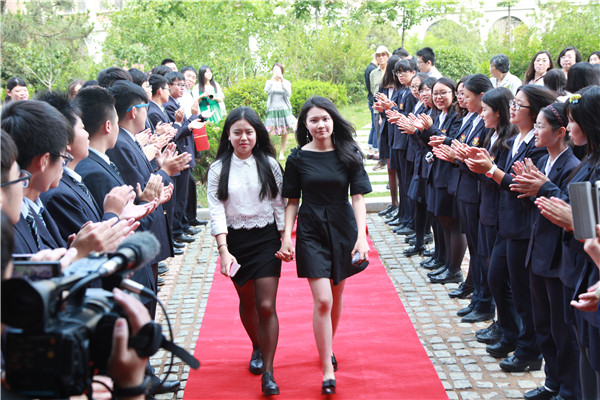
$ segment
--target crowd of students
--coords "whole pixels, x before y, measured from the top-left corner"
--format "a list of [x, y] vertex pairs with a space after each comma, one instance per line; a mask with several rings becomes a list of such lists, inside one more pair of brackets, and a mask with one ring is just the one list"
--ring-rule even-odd
[[[412, 245], [403, 251], [406, 258], [419, 254], [429, 257], [421, 263], [432, 284], [461, 283], [449, 296], [460, 298], [471, 296], [470, 304], [456, 313], [464, 323], [497, 319], [489, 327], [476, 331], [477, 341], [487, 343], [486, 352], [500, 360], [503, 371], [516, 372], [540, 369], [545, 359], [545, 385], [525, 393], [526, 399], [599, 399], [600, 378], [598, 292], [597, 239], [591, 239], [584, 250], [583, 244], [574, 238], [568, 188], [570, 183], [586, 181], [595, 182], [600, 161], [600, 68], [597, 51], [591, 54], [588, 62], [581, 62], [581, 56], [575, 47], [567, 47], [559, 54], [555, 70], [549, 52], [540, 50], [534, 57], [523, 81], [510, 73], [509, 59], [501, 53], [490, 59], [490, 78], [483, 74], [467, 75], [457, 82], [441, 75], [435, 67], [435, 53], [430, 47], [419, 50], [413, 59], [402, 47], [391, 53], [380, 45], [364, 75], [373, 116], [372, 136], [369, 141], [371, 157], [381, 160], [375, 169], [387, 167], [392, 204], [380, 213], [390, 227]], [[464, 278], [460, 266], [468, 248], [469, 254], [468, 276]], [[432, 241], [435, 247], [427, 250], [426, 244]]]
[[[2, 211], [13, 226], [14, 242], [9, 253], [34, 254], [45, 250], [50, 257], [64, 257], [71, 261], [88, 256], [92, 252], [111, 252], [135, 230], [152, 232], [158, 240], [160, 247], [155, 258], [135, 272], [132, 279], [158, 293], [165, 281], [161, 276], [168, 271], [166, 259], [182, 252], [186, 244], [195, 241], [194, 237], [208, 221], [196, 219], [196, 185], [191, 170], [195, 164], [196, 153], [192, 132], [203, 127], [205, 121], [216, 113], [207, 106], [201, 111], [204, 97], [192, 96], [197, 74], [193, 66], [177, 71], [172, 60], [165, 60], [164, 65], [155, 68], [147, 74], [135, 69], [112, 67], [100, 71], [95, 81], [75, 81], [69, 88], [69, 92], [43, 92], [29, 100], [24, 80], [17, 78], [9, 80], [6, 102], [2, 109]], [[176, 380], [161, 383], [148, 364], [147, 371], [152, 378], [151, 394], [177, 391], [180, 385]], [[156, 312], [156, 300], [143, 297], [143, 302], [153, 320]], [[217, 106], [222, 97], [211, 95]], [[208, 85], [213, 77], [205, 77]]]

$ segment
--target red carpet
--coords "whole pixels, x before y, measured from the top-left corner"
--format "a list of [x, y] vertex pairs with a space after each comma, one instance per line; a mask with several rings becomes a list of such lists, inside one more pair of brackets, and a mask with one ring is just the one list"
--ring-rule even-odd
[[[370, 264], [365, 271], [348, 279], [344, 293], [344, 312], [332, 346], [340, 367], [336, 373], [337, 393], [331, 399], [448, 399], [446, 393], [380, 260], [371, 243]], [[221, 275], [217, 267], [194, 355], [201, 361], [200, 370], [190, 370], [183, 400], [202, 399], [263, 399], [260, 387], [260, 376], [253, 375], [247, 370], [251, 352], [251, 345], [239, 318], [237, 294], [230, 280]], [[312, 298], [307, 280], [297, 278], [294, 263], [284, 263], [276, 302], [281, 330], [275, 360], [274, 376], [282, 393], [273, 399], [309, 399], [324, 398], [320, 393], [322, 374], [312, 329]]]

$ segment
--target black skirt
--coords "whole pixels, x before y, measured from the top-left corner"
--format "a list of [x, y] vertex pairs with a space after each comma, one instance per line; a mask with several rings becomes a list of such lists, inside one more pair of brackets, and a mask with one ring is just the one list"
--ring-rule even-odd
[[281, 271], [281, 260], [274, 255], [281, 248], [281, 243], [280, 234], [277, 228], [276, 224], [272, 223], [262, 228], [244, 229], [236, 229], [228, 228], [227, 241], [229, 251], [237, 260], [241, 267], [237, 273], [232, 279], [238, 286], [243, 286], [248, 280], [266, 277], [280, 277]]

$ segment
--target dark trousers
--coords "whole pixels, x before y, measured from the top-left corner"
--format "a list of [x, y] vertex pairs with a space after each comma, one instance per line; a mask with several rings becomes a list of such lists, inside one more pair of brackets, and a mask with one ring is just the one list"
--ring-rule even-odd
[[402, 215], [402, 222], [406, 225], [414, 229], [415, 208], [414, 201], [408, 196], [408, 192], [414, 169], [413, 164], [406, 159], [406, 151], [402, 150], [400, 152], [400, 168], [397, 172], [399, 177], [399, 197], [404, 205]]
[[581, 387], [579, 383], [579, 349], [574, 329], [565, 322], [564, 303], [571, 300], [563, 298], [563, 285], [559, 278], [551, 278], [540, 276], [530, 271], [530, 281], [534, 321], [538, 344], [545, 361], [545, 386], [550, 389], [559, 393], [563, 399], [576, 399], [581, 398]]
[[174, 196], [174, 211], [172, 223], [174, 236], [182, 234], [185, 228], [184, 223], [185, 214], [187, 201], [188, 201], [189, 185], [189, 181], [191, 174], [188, 168], [182, 171], [179, 175], [173, 177], [175, 188], [173, 196]]
[[186, 206], [185, 215], [185, 224], [184, 228], [187, 228], [189, 226], [189, 222], [197, 218], [197, 197], [196, 182], [192, 172], [190, 174], [190, 178], [188, 182], [189, 186], [188, 193], [188, 198]]
[[529, 277], [529, 272], [524, 264], [525, 257], [528, 247], [529, 239], [509, 239], [503, 238], [499, 235], [496, 240], [490, 261], [488, 283], [497, 307], [498, 319], [503, 331], [503, 336], [501, 340], [505, 343], [516, 343], [516, 349], [514, 355], [521, 360], [531, 361], [539, 358], [540, 352], [537, 344], [534, 326]]

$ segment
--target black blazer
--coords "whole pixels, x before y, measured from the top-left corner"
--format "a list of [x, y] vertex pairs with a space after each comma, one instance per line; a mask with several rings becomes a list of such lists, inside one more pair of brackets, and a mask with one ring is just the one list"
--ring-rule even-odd
[[125, 185], [125, 183], [120, 175], [116, 171], [94, 152], [90, 151], [88, 157], [79, 162], [75, 170], [81, 176], [83, 180], [99, 208], [103, 213], [103, 206], [104, 198], [111, 189], [115, 187]]
[[[397, 106], [392, 109], [396, 110], [405, 115], [408, 115], [414, 107], [416, 100], [409, 88], [400, 90], [397, 97]], [[399, 127], [394, 124], [389, 124], [393, 132], [390, 138], [391, 148], [397, 150], [402, 150], [406, 151], [408, 147], [409, 137], [401, 132]]]
[[[532, 271], [538, 275], [546, 277], [559, 277], [563, 251], [562, 240], [562, 235], [563, 229], [542, 216], [538, 208], [534, 206], [532, 208], [532, 226], [530, 242], [526, 257], [526, 265], [531, 265]], [[557, 187], [566, 189], [569, 178], [573, 171], [580, 163], [569, 146], [558, 158], [552, 168], [548, 177]], [[544, 171], [549, 155], [544, 155], [538, 162], [537, 166], [540, 171]]]
[[[187, 152], [191, 154], [192, 158], [189, 164], [191, 169], [196, 165], [195, 156], [195, 146], [192, 133], [188, 126], [190, 122], [199, 118], [195, 115], [193, 115], [189, 119], [184, 117], [182, 124], [173, 140], [176, 144], [180, 153]], [[163, 104], [165, 111], [172, 122], [175, 122], [175, 113], [180, 107], [179, 103], [175, 99], [170, 96], [168, 102]]]
[[536, 148], [534, 139], [532, 137], [529, 143], [522, 142], [515, 156], [512, 156], [512, 147], [516, 137], [512, 137], [507, 143], [510, 148], [506, 161], [503, 165], [497, 166], [506, 173], [500, 185], [502, 190], [500, 194], [499, 227], [498, 234], [504, 238], [513, 239], [529, 239], [531, 235], [531, 212], [532, 205], [529, 199], [517, 199], [518, 193], [512, 192], [509, 186], [513, 181], [511, 174], [513, 164], [517, 161], [523, 161], [526, 157], [531, 159], [535, 165], [538, 161], [546, 152], [546, 148]]
[[[458, 165], [454, 164], [455, 168], [458, 168], [459, 172], [455, 185], [456, 198], [460, 201], [475, 204], [479, 202], [479, 186], [480, 180], [478, 175], [469, 170], [467, 166], [463, 163], [459, 163]], [[482, 147], [489, 130], [485, 128], [485, 124], [482, 118], [478, 123], [473, 132], [467, 131], [464, 140], [461, 140], [464, 133], [459, 136], [458, 140], [473, 147]]]
[[[480, 186], [480, 195], [479, 218], [481, 224], [488, 226], [492, 226], [498, 229], [498, 223], [500, 188], [498, 184], [492, 179], [485, 176], [485, 174], [479, 174]], [[498, 149], [497, 154], [491, 154], [491, 144], [488, 144], [487, 149], [493, 158], [493, 161], [498, 165], [504, 165], [510, 150], [505, 148]]]
[[[135, 188], [138, 182], [144, 188], [152, 173], [154, 173], [152, 166], [143, 152], [124, 129], [120, 127], [118, 138], [114, 148], [107, 150], [106, 154], [115, 163], [119, 170], [125, 183]], [[154, 262], [158, 262], [168, 257], [173, 257], [171, 232], [163, 206], [160, 204], [152, 214], [156, 216], [154, 222], [150, 228], [150, 231], [155, 234], [161, 246], [161, 248]], [[163, 184], [167, 185], [173, 182], [165, 171], [160, 170], [155, 172], [163, 177]]]
[[34, 253], [44, 249], [54, 249], [62, 247], [66, 247], [66, 243], [61, 237], [58, 228], [45, 207], [42, 213], [43, 221], [38, 215], [34, 215], [36, 222], [37, 230], [41, 240], [41, 247], [38, 246], [27, 222], [21, 214], [19, 221], [14, 226], [14, 242], [15, 246], [14, 253], [20, 254]]
[[70, 234], [78, 232], [83, 224], [89, 221], [98, 222], [119, 216], [113, 213], [104, 214], [97, 204], [93, 197], [88, 197], [72, 178], [64, 172], [58, 187], [41, 194], [41, 198], [46, 208], [56, 223], [61, 236], [66, 241]]
[[[421, 146], [415, 140], [414, 135], [406, 135], [408, 143], [406, 151], [406, 157], [409, 162], [415, 162], [417, 156], [417, 152], [420, 152]], [[407, 109], [407, 115], [412, 113], [416, 116], [426, 111], [424, 103], [420, 103], [422, 104], [416, 109], [413, 108], [409, 110]]]

